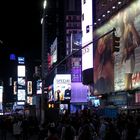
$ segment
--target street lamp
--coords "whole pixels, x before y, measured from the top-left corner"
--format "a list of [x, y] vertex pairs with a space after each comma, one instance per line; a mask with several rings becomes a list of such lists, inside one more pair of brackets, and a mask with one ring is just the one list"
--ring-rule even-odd
[[42, 56], [41, 60], [42, 58], [41, 71], [42, 84], [42, 88], [41, 101], [41, 123], [44, 123], [45, 117], [45, 113], [44, 102], [45, 104], [44, 97], [44, 92], [45, 82], [47, 71], [47, 62], [46, 64], [47, 58], [46, 60], [47, 55], [46, 57], [47, 51], [47, 47], [45, 43], [46, 39], [45, 30], [46, 29], [45, 26], [46, 10], [47, 2], [48, 1], [44, 0], [43, 5], [43, 9], [42, 24], [42, 51], [41, 58]]
[[47, 2], [48, 1], [44, 0], [43, 4], [43, 8], [46, 9], [47, 3]]

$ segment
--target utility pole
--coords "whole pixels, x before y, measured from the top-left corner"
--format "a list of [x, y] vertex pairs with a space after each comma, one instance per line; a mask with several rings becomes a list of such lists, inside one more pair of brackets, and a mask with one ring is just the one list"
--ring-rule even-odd
[[48, 50], [47, 48], [47, 44], [45, 43], [47, 39], [46, 36], [47, 38], [46, 34], [47, 30], [46, 32], [46, 25], [45, 27], [46, 23], [46, 16], [47, 18], [46, 14], [46, 10], [47, 2], [48, 1], [44, 0], [43, 6], [43, 10], [42, 25], [42, 51], [41, 58], [42, 56], [41, 63], [42, 61], [41, 66], [41, 71], [42, 87], [41, 102], [41, 123], [44, 123], [45, 117], [45, 110], [44, 106], [45, 108], [44, 104], [45, 102], [44, 95], [45, 81], [47, 73], [48, 68], [47, 63], [47, 52], [48, 54], [47, 50]]

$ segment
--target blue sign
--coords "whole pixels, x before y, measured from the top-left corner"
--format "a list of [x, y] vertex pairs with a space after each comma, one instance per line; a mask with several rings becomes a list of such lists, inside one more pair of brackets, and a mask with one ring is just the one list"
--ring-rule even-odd
[[25, 58], [23, 57], [18, 57], [18, 63], [21, 64], [25, 64]]

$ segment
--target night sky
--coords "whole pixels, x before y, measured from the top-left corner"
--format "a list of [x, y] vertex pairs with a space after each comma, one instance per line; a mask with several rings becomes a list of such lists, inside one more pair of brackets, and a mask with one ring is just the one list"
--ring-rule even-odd
[[[9, 55], [10, 53], [14, 53], [18, 56], [25, 56], [25, 57], [27, 64], [27, 71], [33, 72], [34, 69], [29, 67], [30, 66], [37, 61], [39, 61], [41, 57], [41, 30], [41, 25], [40, 21], [42, 16], [42, 0], [0, 0], [0, 40], [2, 40], [3, 44], [0, 44], [0, 80], [1, 78], [4, 82], [5, 87], [6, 86], [4, 95], [6, 99], [6, 101], [11, 101], [12, 94], [8, 86], [8, 80], [9, 76], [13, 75], [14, 70], [15, 72], [16, 66], [11, 68], [12, 62], [9, 61]], [[33, 73], [30, 74], [33, 75]]]
[[8, 48], [14, 50], [20, 54], [26, 55], [28, 60], [29, 59], [35, 58], [40, 56], [41, 48], [41, 26], [40, 22], [41, 16], [42, 1], [40, 0], [13, 0], [15, 1], [8, 0], [1, 0], [0, 3], [0, 40], [2, 40], [4, 44], [3, 45], [3, 46]]

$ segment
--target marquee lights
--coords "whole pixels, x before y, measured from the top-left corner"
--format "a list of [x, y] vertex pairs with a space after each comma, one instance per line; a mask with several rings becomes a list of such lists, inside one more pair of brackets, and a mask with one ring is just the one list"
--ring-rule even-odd
[[[101, 24], [102, 22], [101, 21], [104, 21], [106, 16], [107, 17], [107, 15], [106, 14], [111, 15], [113, 11], [114, 12], [115, 9], [118, 9], [118, 7], [115, 5], [112, 6], [112, 11], [109, 10], [106, 11], [106, 10], [104, 14], [102, 14], [102, 16], [100, 18], [97, 19], [97, 21], [94, 22], [94, 27], [97, 27], [98, 24]], [[119, 1], [117, 3], [119, 7], [121, 4], [125, 3], [125, 2], [122, 3], [122, 1]], [[105, 14], [105, 13], [107, 13]], [[111, 8], [110, 9], [111, 9]]]

